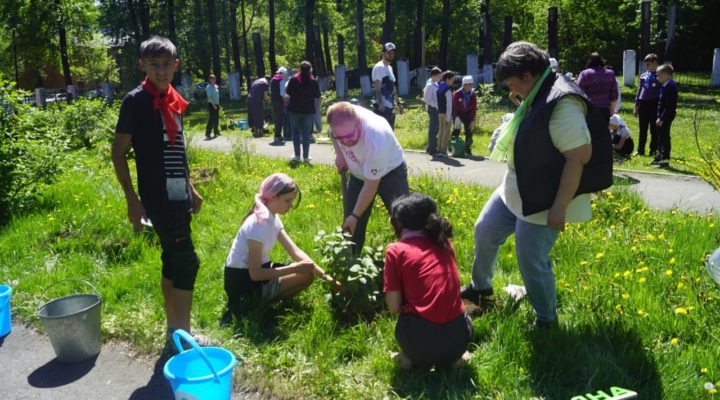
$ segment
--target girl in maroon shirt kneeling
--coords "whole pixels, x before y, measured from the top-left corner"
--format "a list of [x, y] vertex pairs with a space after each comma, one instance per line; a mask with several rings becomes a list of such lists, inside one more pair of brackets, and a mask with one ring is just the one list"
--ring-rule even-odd
[[384, 284], [385, 300], [390, 312], [400, 315], [394, 333], [402, 352], [393, 355], [402, 368], [449, 367], [461, 359], [466, 359], [470, 356], [466, 351], [473, 333], [472, 323], [465, 313], [460, 294], [460, 281], [453, 247], [450, 241], [452, 234], [452, 226], [446, 219], [438, 215], [436, 202], [428, 196], [412, 193], [396, 198], [391, 207], [391, 222], [399, 241], [392, 244], [387, 249], [384, 271]]

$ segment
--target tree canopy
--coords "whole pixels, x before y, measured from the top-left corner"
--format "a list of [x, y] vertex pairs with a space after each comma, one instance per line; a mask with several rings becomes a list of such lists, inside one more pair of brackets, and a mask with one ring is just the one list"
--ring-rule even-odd
[[[453, 70], [464, 71], [467, 53], [483, 54], [481, 14], [487, 10], [491, 16], [492, 58], [496, 59], [502, 51], [505, 17], [512, 16], [512, 40], [531, 40], [546, 48], [548, 44], [548, 7], [558, 7], [558, 56], [562, 69], [577, 72], [590, 52], [598, 51], [618, 70], [621, 66], [623, 49], [640, 49], [640, 2], [633, 0], [448, 0], [440, 2], [407, 0], [134, 0], [5, 0], [0, 6], [0, 72], [7, 77], [15, 77], [15, 59], [20, 86], [29, 90], [37, 86], [63, 87], [63, 40], [60, 28], [64, 29], [69, 72], [74, 83], [92, 88], [107, 80], [127, 88], [135, 85], [141, 77], [137, 64], [139, 43], [154, 33], [170, 37], [178, 47], [182, 73], [200, 81], [212, 72], [223, 77], [233, 71], [239, 70], [246, 80], [257, 71], [252, 35], [259, 32], [265, 66], [296, 66], [307, 57], [309, 45], [314, 63], [327, 58], [323, 48], [328, 47], [331, 61], [338, 62], [337, 37], [344, 37], [344, 59], [348, 68], [356, 68], [358, 60], [357, 11], [361, 7], [368, 65], [379, 59], [384, 36], [397, 44], [397, 58], [409, 58], [411, 68], [417, 68], [418, 19], [425, 33], [426, 65], [445, 65]], [[711, 64], [712, 49], [720, 45], [720, 34], [711, 18], [720, 14], [720, 3], [713, 0], [656, 0], [651, 3], [651, 50], [672, 60], [678, 70], [709, 71]], [[665, 55], [668, 22], [668, 6], [677, 4], [674, 42]], [[442, 45], [445, 24], [447, 28], [447, 47]], [[274, 39], [273, 47], [268, 43], [271, 35]]]

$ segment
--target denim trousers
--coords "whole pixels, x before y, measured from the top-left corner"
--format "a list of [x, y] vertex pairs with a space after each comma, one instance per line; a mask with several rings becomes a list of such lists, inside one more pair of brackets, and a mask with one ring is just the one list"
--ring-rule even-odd
[[474, 231], [475, 249], [472, 273], [472, 284], [474, 289], [479, 290], [491, 289], [499, 248], [511, 234], [515, 233], [515, 247], [520, 272], [537, 320], [544, 322], [552, 322], [557, 318], [556, 303], [557, 303], [555, 281], [549, 254], [560, 232], [545, 225], [533, 224], [517, 218], [507, 207], [496, 190], [485, 205], [476, 222]]
[[289, 117], [292, 134], [294, 150], [294, 155], [299, 158], [301, 154], [301, 144], [302, 146], [302, 156], [305, 160], [309, 158], [309, 149], [312, 133], [312, 129], [314, 114], [304, 114], [289, 112]]
[[437, 138], [439, 130], [439, 119], [438, 112], [437, 108], [435, 108], [428, 106], [427, 112], [429, 120], [428, 137], [428, 141], [427, 152], [430, 154], [435, 154], [437, 151]]

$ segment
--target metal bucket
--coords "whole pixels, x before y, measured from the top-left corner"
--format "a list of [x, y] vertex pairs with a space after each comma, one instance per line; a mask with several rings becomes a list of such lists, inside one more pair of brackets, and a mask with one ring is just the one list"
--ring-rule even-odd
[[[102, 300], [100, 294], [74, 294], [50, 301], [41, 307], [38, 312], [43, 323], [59, 362], [70, 363], [79, 362], [92, 358], [100, 352], [102, 341], [100, 326], [101, 311], [100, 307]], [[97, 292], [94, 286], [87, 282], [80, 280], [75, 280], [83, 283], [93, 288]], [[64, 280], [49, 286], [45, 291], [51, 287], [68, 280]]]

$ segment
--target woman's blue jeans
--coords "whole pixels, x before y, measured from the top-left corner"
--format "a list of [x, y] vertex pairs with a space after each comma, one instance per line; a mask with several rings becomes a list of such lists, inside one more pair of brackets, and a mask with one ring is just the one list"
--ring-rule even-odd
[[529, 297], [536, 314], [536, 319], [543, 322], [553, 322], [557, 317], [556, 305], [557, 303], [555, 281], [549, 254], [560, 232], [545, 225], [532, 224], [517, 218], [507, 207], [496, 190], [485, 205], [476, 222], [474, 234], [475, 244], [475, 252], [472, 273], [472, 285], [475, 290], [491, 289], [499, 248], [511, 234], [515, 234], [516, 254], [521, 275]]
[[299, 158], [301, 154], [301, 144], [302, 146], [302, 156], [305, 160], [309, 158], [309, 149], [312, 133], [312, 129], [314, 118], [314, 114], [304, 114], [289, 112], [289, 117], [292, 134], [294, 150], [294, 155]]

